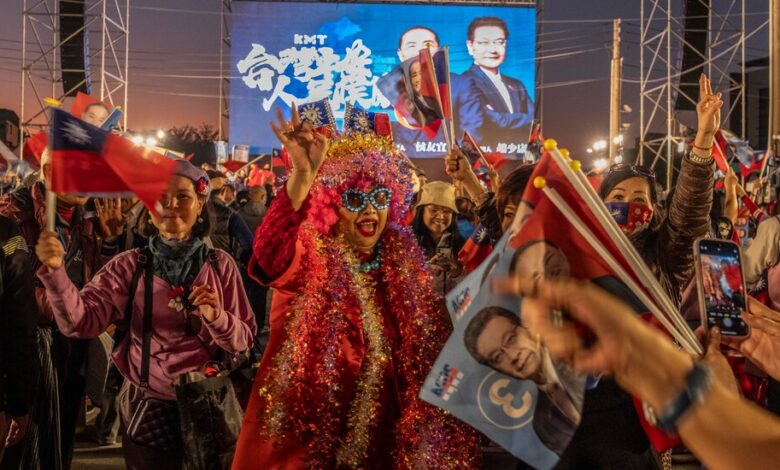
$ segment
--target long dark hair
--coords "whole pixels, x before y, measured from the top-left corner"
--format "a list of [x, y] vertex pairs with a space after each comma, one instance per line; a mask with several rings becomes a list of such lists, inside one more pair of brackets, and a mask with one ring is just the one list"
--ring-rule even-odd
[[[636, 249], [643, 251], [648, 247], [660, 226], [662, 217], [665, 210], [659, 206], [658, 195], [658, 187], [654, 177], [648, 176], [642, 168], [631, 165], [621, 165], [617, 168], [611, 169], [604, 178], [599, 188], [599, 195], [603, 202], [611, 191], [621, 182], [631, 178], [638, 177], [643, 178], [648, 182], [650, 195], [650, 205], [653, 210], [652, 217], [649, 224], [649, 228], [633, 234], [628, 237]], [[672, 193], [670, 192], [667, 197], [667, 208], [671, 201]]]
[[[433, 257], [436, 253], [437, 244], [434, 240], [424, 222], [423, 216], [424, 206], [418, 206], [412, 223], [412, 228], [418, 243], [425, 253], [427, 258]], [[450, 225], [445, 232], [450, 234], [452, 251], [456, 256], [465, 243], [465, 240], [458, 230], [457, 225], [457, 214], [453, 214], [452, 220]]]

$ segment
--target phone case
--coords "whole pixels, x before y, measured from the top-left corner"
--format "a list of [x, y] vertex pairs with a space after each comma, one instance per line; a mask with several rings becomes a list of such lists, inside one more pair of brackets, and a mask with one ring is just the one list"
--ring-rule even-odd
[[[706, 329], [708, 324], [707, 313], [703, 283], [703, 274], [701, 268], [701, 253], [700, 248], [701, 242], [705, 240], [712, 241], [712, 239], [698, 239], [694, 244], [695, 270], [697, 289], [698, 301], [701, 323]], [[742, 251], [740, 246], [733, 242], [724, 240], [718, 240], [719, 243], [729, 244], [735, 246], [738, 251], [738, 255], [740, 270], [742, 267]], [[738, 336], [728, 335], [732, 338], [747, 338], [749, 335], [749, 326], [746, 325], [746, 334]], [[747, 291], [743, 272], [742, 279], [742, 289], [747, 295]]]

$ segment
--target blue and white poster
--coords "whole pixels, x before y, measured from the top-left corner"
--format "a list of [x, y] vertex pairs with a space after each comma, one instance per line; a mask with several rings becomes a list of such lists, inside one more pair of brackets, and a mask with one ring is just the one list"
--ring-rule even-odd
[[[440, 157], [447, 151], [442, 127], [433, 138], [411, 123], [397, 120], [392, 104], [380, 91], [376, 82], [427, 47], [437, 50], [449, 46], [454, 136], [460, 136], [467, 130], [487, 152], [498, 152], [519, 158], [524, 154], [534, 110], [535, 46], [535, 9], [530, 7], [447, 5], [271, 2], [234, 2], [231, 24], [231, 49], [230, 144], [249, 144], [252, 153], [269, 152], [274, 145], [274, 137], [267, 124], [274, 118], [275, 107], [289, 112], [292, 103], [301, 104], [329, 98], [339, 124], [349, 103], [372, 112], [384, 112], [390, 114], [395, 143], [412, 158]], [[409, 80], [411, 93], [417, 93], [415, 67], [410, 67], [404, 79]]]
[[[574, 373], [563, 364], [553, 360], [539, 337], [532, 334], [523, 322], [522, 298], [493, 295], [490, 286], [493, 278], [509, 276], [513, 265], [520, 263], [527, 266], [545, 258], [531, 253], [527, 256], [516, 256], [516, 250], [506, 242], [506, 235], [497, 245], [498, 249], [474, 273], [455, 289], [456, 294], [447, 299], [455, 323], [454, 330], [437, 360], [420, 393], [422, 399], [449, 412], [477, 429], [511, 453], [536, 468], [547, 469], [555, 466], [580, 423], [587, 377]], [[468, 302], [450, 305], [454, 299], [469, 297]]]

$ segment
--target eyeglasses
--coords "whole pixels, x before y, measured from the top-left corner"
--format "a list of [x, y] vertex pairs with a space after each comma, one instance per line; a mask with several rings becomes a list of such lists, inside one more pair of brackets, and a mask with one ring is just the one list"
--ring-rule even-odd
[[619, 163], [618, 164], [614, 164], [609, 168], [609, 172], [624, 171], [629, 171], [634, 174], [639, 176], [643, 176], [649, 178], [655, 179], [656, 175], [653, 169], [643, 166], [631, 164]]
[[499, 47], [505, 47], [506, 43], [506, 39], [497, 39], [492, 41], [484, 40], [480, 40], [475, 42], [475, 44], [481, 47], [486, 47], [491, 45]]
[[366, 208], [369, 201], [376, 210], [383, 210], [388, 208], [390, 204], [392, 195], [391, 189], [380, 186], [368, 193], [352, 188], [345, 190], [342, 194], [342, 201], [344, 206], [348, 211], [357, 213], [361, 212]]

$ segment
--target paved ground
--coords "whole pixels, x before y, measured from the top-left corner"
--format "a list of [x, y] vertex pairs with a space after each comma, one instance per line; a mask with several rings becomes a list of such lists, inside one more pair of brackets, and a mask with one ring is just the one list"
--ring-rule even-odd
[[125, 469], [124, 461], [122, 457], [121, 445], [98, 447], [94, 444], [83, 442], [77, 442], [72, 466], [72, 470], [121, 470]]

